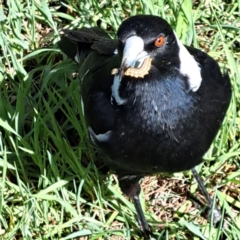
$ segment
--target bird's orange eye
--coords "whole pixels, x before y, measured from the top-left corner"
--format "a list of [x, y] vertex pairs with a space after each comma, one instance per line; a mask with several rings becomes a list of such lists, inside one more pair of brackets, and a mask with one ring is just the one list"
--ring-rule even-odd
[[165, 41], [165, 40], [164, 36], [159, 36], [155, 41], [155, 46], [158, 47], [164, 46], [163, 45]]

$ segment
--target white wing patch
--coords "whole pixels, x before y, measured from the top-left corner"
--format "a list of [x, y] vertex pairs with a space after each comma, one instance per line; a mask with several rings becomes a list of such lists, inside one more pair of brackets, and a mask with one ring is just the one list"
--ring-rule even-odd
[[196, 92], [199, 88], [201, 85], [202, 80], [201, 75], [201, 69], [198, 64], [194, 58], [188, 51], [185, 47], [180, 41], [177, 36], [175, 32], [174, 32], [179, 48], [180, 69], [180, 72], [184, 75], [188, 77], [188, 80], [190, 88], [193, 92]]
[[88, 128], [90, 135], [90, 137], [92, 141], [92, 142], [96, 143], [96, 141], [103, 142], [104, 142], [108, 141], [111, 135], [112, 131], [107, 131], [106, 133], [100, 134], [95, 134], [95, 132], [91, 129], [93, 128], [89, 127]]

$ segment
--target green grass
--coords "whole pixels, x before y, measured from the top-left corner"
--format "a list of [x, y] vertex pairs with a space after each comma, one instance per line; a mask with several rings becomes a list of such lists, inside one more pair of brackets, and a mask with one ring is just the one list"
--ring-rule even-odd
[[[207, 188], [225, 214], [223, 226], [215, 228], [201, 217], [202, 208], [189, 206], [194, 202], [185, 197], [187, 187], [193, 195], [201, 196], [190, 172], [178, 173], [168, 178], [163, 176], [161, 181], [166, 183], [165, 189], [160, 183], [159, 176], [148, 178], [143, 182], [144, 193], [140, 194], [147, 217], [157, 239], [220, 239], [220, 233], [225, 231], [226, 239], [240, 239], [240, 164], [239, 160], [240, 148], [239, 132], [240, 116], [240, 1], [235, 0], [231, 1], [214, 0], [210, 1], [196, 1], [193, 5], [191, 0], [180, 1], [144, 0], [135, 1], [119, 0], [103, 0], [59, 1], [9, 0], [0, 3], [0, 187], [0, 239], [86, 239], [120, 239], [141, 238], [135, 218], [135, 210], [131, 201], [121, 194], [115, 175], [103, 175], [104, 168], [94, 148], [90, 145], [81, 110], [78, 80], [76, 76], [76, 65], [62, 55], [56, 45], [62, 28], [75, 28], [95, 26], [101, 21], [101, 27], [106, 29], [113, 38], [119, 25], [127, 17], [137, 14], [154, 14], [164, 17], [173, 27], [183, 42], [205, 50], [214, 58], [219, 61], [222, 71], [228, 71], [231, 78], [233, 93], [231, 104], [223, 125], [211, 147], [205, 156], [206, 161], [197, 168], [206, 182]], [[181, 188], [181, 193], [175, 190]]]

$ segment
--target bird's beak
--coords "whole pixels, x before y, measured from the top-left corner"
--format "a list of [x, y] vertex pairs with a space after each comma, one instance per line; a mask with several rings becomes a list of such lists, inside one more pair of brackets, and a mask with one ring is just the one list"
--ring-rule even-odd
[[[127, 39], [123, 50], [123, 56], [121, 64], [119, 71], [119, 76], [121, 80], [124, 75], [128, 75], [134, 77], [142, 77], [142, 79], [145, 74], [146, 76], [146, 68], [144, 72], [140, 70], [149, 56], [147, 52], [145, 51], [144, 50], [144, 43], [143, 39], [137, 36], [132, 36]], [[151, 63], [150, 61], [149, 69], [147, 69], [147, 73], [148, 73]]]

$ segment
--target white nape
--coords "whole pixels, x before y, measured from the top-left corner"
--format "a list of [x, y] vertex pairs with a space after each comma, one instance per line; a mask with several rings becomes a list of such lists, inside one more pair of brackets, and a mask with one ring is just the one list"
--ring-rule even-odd
[[118, 74], [114, 76], [114, 79], [112, 87], [111, 86], [112, 92], [112, 96], [115, 100], [118, 105], [122, 105], [126, 103], [126, 99], [122, 99], [119, 94], [120, 82], [120, 78], [119, 74]]
[[90, 126], [89, 128], [88, 126], [88, 130], [90, 134], [90, 139], [91, 137], [92, 142], [96, 143], [96, 141], [100, 142], [104, 142], [108, 141], [111, 135], [112, 131], [107, 131], [106, 133], [100, 134], [95, 134], [95, 133]]
[[196, 60], [194, 58], [188, 51], [178, 38], [175, 32], [174, 32], [179, 48], [180, 69], [181, 74], [186, 75], [188, 78], [189, 85], [191, 90], [194, 92], [196, 92], [199, 88], [201, 85], [202, 80], [201, 75], [201, 69], [198, 64]]

